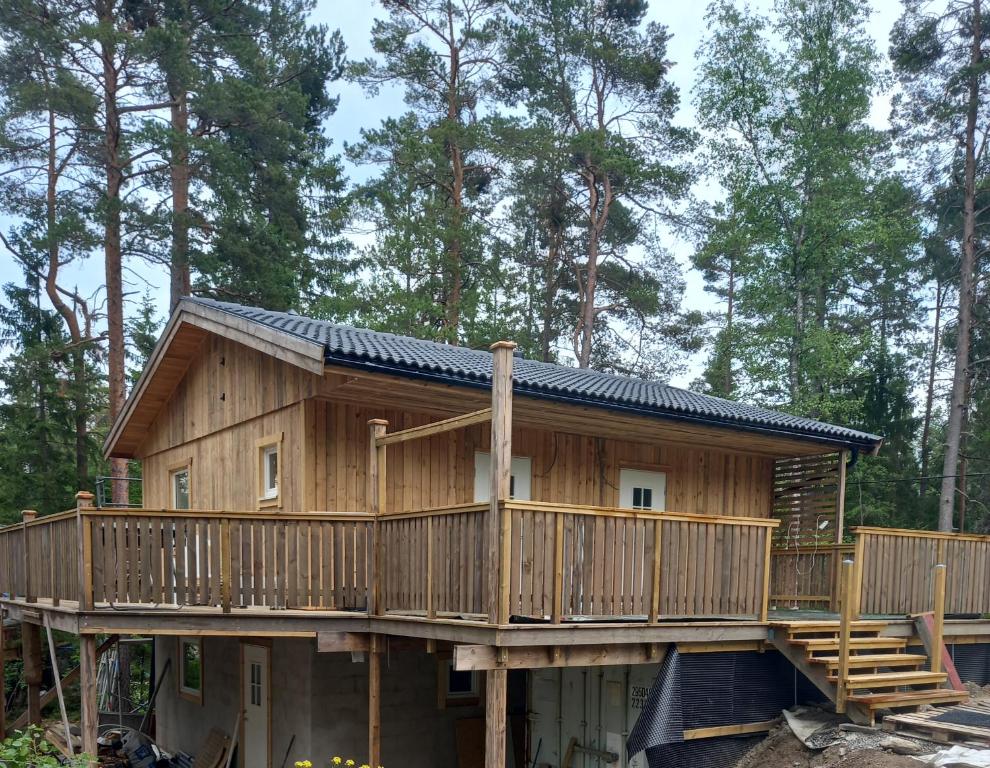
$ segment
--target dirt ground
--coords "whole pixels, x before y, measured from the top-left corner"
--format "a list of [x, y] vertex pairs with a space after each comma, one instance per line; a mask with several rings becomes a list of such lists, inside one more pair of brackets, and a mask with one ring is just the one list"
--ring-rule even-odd
[[[883, 738], [885, 734], [860, 739], [858, 734], [849, 740], [849, 745], [835, 745], [823, 750], [812, 750], [806, 747], [793, 734], [785, 722], [779, 726], [764, 740], [738, 762], [736, 768], [832, 768], [840, 765], [844, 768], [919, 768], [921, 764], [911, 758], [866, 745]], [[857, 741], [863, 745], [857, 747]]]

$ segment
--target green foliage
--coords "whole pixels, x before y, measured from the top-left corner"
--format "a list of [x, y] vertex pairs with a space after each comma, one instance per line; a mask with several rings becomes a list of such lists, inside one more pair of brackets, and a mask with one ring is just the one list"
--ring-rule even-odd
[[30, 725], [25, 731], [19, 731], [0, 743], [0, 765], [28, 768], [58, 768], [63, 765], [72, 768], [83, 768], [89, 764], [90, 756], [80, 755], [70, 760], [66, 761], [55, 747], [44, 740], [41, 728]]

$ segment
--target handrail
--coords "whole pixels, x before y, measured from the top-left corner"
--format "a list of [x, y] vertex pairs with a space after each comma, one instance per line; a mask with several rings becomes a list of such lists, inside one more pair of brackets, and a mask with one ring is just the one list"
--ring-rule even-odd
[[383, 513], [378, 516], [378, 520], [390, 520], [409, 519], [484, 511], [489, 508], [488, 502], [476, 502], [460, 504], [447, 505], [431, 508], [423, 508], [412, 510]]
[[958, 533], [938, 531], [918, 530], [879, 527], [875, 526], [856, 526], [849, 529], [853, 534], [873, 534], [917, 538], [941, 539], [955, 541], [967, 541], [990, 542], [990, 535], [966, 533]]
[[550, 502], [509, 500], [503, 503], [506, 510], [557, 511], [569, 514], [653, 520], [663, 520], [699, 523], [757, 526], [777, 528], [781, 521], [771, 518], [760, 518], [729, 515], [725, 516], [665, 511], [639, 510], [617, 507], [601, 507]]

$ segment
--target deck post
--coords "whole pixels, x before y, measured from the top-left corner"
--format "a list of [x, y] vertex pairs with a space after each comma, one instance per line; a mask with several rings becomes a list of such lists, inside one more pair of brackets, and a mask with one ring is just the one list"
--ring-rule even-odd
[[5, 644], [6, 640], [6, 633], [4, 625], [4, 610], [0, 607], [0, 740], [6, 739], [6, 707], [5, 672], [6, 650]]
[[849, 677], [849, 665], [851, 626], [853, 619], [852, 593], [854, 582], [854, 563], [847, 559], [842, 562], [840, 581], [840, 618], [838, 660], [835, 707], [837, 713], [841, 714], [846, 712], [847, 689], [846, 685]]
[[24, 667], [24, 677], [27, 688], [27, 715], [29, 724], [41, 725], [41, 687], [43, 676], [40, 629], [38, 625], [22, 621], [21, 628], [23, 661]]
[[485, 750], [485, 768], [506, 768], [506, 723], [507, 701], [507, 672], [505, 668], [486, 670], [486, 704], [485, 717], [486, 727]]
[[369, 448], [366, 495], [366, 503], [368, 514], [374, 518], [372, 522], [371, 581], [368, 598], [371, 615], [382, 615], [383, 609], [381, 596], [384, 564], [382, 535], [378, 518], [383, 512], [386, 498], [386, 446], [378, 444], [378, 439], [386, 434], [388, 421], [381, 419], [368, 420], [369, 432]]
[[36, 586], [32, 577], [32, 571], [34, 567], [35, 558], [31, 557], [30, 546], [30, 540], [27, 524], [37, 518], [38, 513], [34, 510], [22, 510], [23, 557], [24, 589], [24, 598], [26, 602], [37, 602], [37, 595], [35, 594]]
[[79, 636], [80, 646], [80, 659], [79, 663], [80, 675], [80, 700], [81, 714], [80, 723], [82, 752], [95, 758], [97, 751], [98, 719], [97, 700], [97, 658], [96, 635], [82, 634]]
[[847, 467], [849, 452], [848, 450], [839, 451], [838, 484], [836, 498], [835, 543], [840, 545], [843, 541], [844, 525], [845, 501], [847, 478]]
[[945, 601], [947, 569], [945, 563], [941, 561], [934, 566], [933, 581], [934, 593], [933, 628], [930, 659], [930, 670], [934, 673], [942, 672], [943, 650]]
[[75, 494], [77, 512], [76, 514], [78, 541], [79, 609], [83, 611], [93, 610], [93, 592], [92, 533], [92, 527], [90, 521], [82, 515], [82, 510], [93, 508], [94, 495], [87, 491], [80, 491]]
[[490, 472], [490, 504], [487, 529], [486, 567], [489, 583], [487, 612], [490, 623], [507, 624], [509, 617], [509, 583], [511, 548], [511, 517], [503, 508], [503, 502], [509, 498], [511, 482], [513, 352], [517, 344], [509, 341], [498, 341], [490, 347], [493, 355]]
[[368, 738], [368, 765], [374, 767], [380, 766], [381, 760], [380, 749], [381, 727], [381, 708], [380, 699], [381, 677], [381, 653], [379, 645], [381, 641], [380, 636], [374, 634], [370, 635], [369, 657], [369, 671], [368, 675], [369, 691], [369, 700], [368, 721], [369, 725]]

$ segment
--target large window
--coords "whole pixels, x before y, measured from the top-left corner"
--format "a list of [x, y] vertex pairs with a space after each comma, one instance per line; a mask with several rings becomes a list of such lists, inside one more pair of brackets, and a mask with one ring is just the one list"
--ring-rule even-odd
[[619, 506], [629, 509], [663, 511], [665, 507], [666, 473], [658, 471], [622, 468], [620, 472], [620, 497]]
[[[528, 457], [512, 457], [511, 464], [510, 487], [509, 498], [525, 501], [531, 500], [532, 459]], [[486, 452], [475, 452], [475, 481], [474, 502], [484, 502], [490, 500], [490, 454]]]
[[258, 499], [259, 507], [278, 506], [280, 502], [281, 468], [281, 452], [282, 434], [265, 436], [256, 442], [258, 454]]
[[191, 509], [191, 462], [185, 462], [170, 468], [169, 473], [170, 496], [171, 508], [178, 510]]
[[179, 692], [185, 698], [202, 703], [203, 695], [203, 667], [202, 644], [201, 638], [181, 637], [179, 641]]

